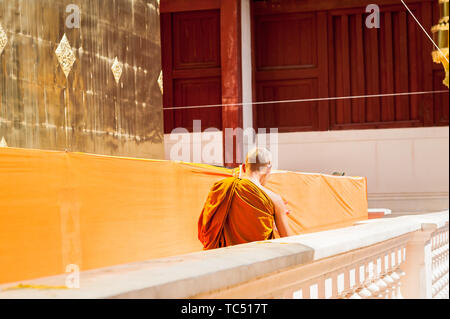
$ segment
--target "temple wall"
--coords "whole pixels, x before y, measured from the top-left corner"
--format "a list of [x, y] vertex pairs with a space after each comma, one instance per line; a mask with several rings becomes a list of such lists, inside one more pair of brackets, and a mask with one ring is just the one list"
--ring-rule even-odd
[[[0, 57], [0, 139], [11, 147], [77, 151], [90, 153], [151, 158], [164, 158], [162, 96], [158, 81], [161, 70], [159, 0], [0, 0], [0, 24], [6, 34], [7, 42]], [[76, 59], [66, 78], [55, 51], [65, 33]], [[81, 11], [79, 28], [73, 27], [75, 20], [72, 15], [67, 25], [67, 18], [76, 11], [66, 9], [69, 4], [75, 4]], [[122, 73], [117, 84], [111, 68], [116, 57], [122, 68]]]

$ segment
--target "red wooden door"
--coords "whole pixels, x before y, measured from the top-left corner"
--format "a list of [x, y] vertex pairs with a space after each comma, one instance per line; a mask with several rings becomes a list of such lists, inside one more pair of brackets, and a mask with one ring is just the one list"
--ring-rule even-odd
[[[196, 11], [169, 13], [161, 13], [161, 37], [164, 89], [163, 102], [164, 108], [186, 106], [213, 105], [222, 104], [221, 81], [220, 10], [203, 10]], [[164, 111], [165, 133], [169, 133], [175, 128], [183, 127], [192, 132], [193, 126], [193, 120], [202, 120], [202, 129], [213, 127], [221, 129], [222, 125], [222, 111], [220, 107], [214, 108], [198, 108]]]
[[[380, 28], [367, 28], [365, 22], [368, 15], [365, 10], [370, 1], [327, 1], [263, 2], [254, 4], [254, 44], [255, 66], [254, 75], [257, 101], [304, 99], [316, 97], [337, 97], [430, 91], [447, 89], [442, 85], [443, 74], [442, 67], [433, 63], [431, 58], [432, 44], [402, 4], [392, 0], [381, 0], [377, 3], [381, 9]], [[330, 102], [286, 103], [275, 103], [256, 107], [256, 123], [258, 127], [279, 127], [281, 131], [327, 130], [407, 127], [441, 125], [448, 125], [449, 111], [448, 94], [427, 94], [335, 100]], [[407, 4], [428, 32], [439, 19], [438, 1], [417, 0]]]
[[[324, 97], [328, 97], [327, 79], [326, 38], [320, 37], [326, 29], [326, 14], [320, 13], [269, 14], [255, 15], [255, 66], [256, 98], [258, 102], [291, 100]], [[313, 102], [295, 103], [275, 103], [258, 105], [255, 109], [256, 123], [257, 128], [279, 128], [279, 132], [296, 131], [312, 131], [326, 128], [321, 126], [320, 118], [323, 117], [324, 103]], [[327, 107], [325, 102], [325, 112]]]
[[[431, 74], [432, 64], [430, 54], [424, 55], [423, 50], [429, 49], [428, 41], [412, 17], [403, 6], [381, 6], [380, 28], [366, 28], [365, 23], [366, 14], [364, 7], [356, 9], [337, 10], [329, 12], [329, 40], [330, 92], [331, 96], [346, 96], [402, 93], [433, 90]], [[409, 96], [382, 97], [334, 101], [330, 103], [331, 125], [332, 129], [399, 127], [431, 125], [432, 121], [429, 114], [433, 109], [432, 95], [413, 95]], [[431, 24], [431, 16], [427, 16], [431, 3], [411, 4], [410, 7], [418, 18], [426, 24]]]

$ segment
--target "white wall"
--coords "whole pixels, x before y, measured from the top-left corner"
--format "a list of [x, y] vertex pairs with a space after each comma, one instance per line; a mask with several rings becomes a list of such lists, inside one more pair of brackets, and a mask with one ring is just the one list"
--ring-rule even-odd
[[367, 130], [291, 133], [280, 134], [278, 147], [280, 168], [300, 171], [330, 173], [334, 171], [344, 171], [347, 175], [366, 176], [368, 180], [369, 206], [375, 208], [391, 208], [394, 212], [403, 211], [436, 211], [448, 208], [449, 179], [449, 127], [437, 127], [435, 128], [412, 128]]
[[[449, 179], [449, 127], [434, 127], [432, 128], [413, 128], [315, 132], [282, 133], [278, 134], [278, 155], [279, 169], [307, 172], [330, 173], [337, 171], [343, 171], [347, 175], [368, 177], [369, 208], [388, 208], [395, 212], [424, 212], [448, 209]], [[203, 146], [209, 143], [215, 143], [216, 149], [221, 149], [222, 145], [221, 133], [217, 131], [214, 142], [203, 141]], [[169, 159], [170, 149], [173, 143], [166, 134], [166, 158]], [[211, 164], [222, 164], [222, 153], [218, 153], [216, 162]], [[192, 134], [187, 134], [191, 136], [189, 147], [194, 148]]]
[[[216, 132], [203, 132], [200, 136], [196, 136], [192, 133], [179, 133], [165, 134], [165, 159], [170, 160], [179, 160], [188, 162], [201, 163], [223, 166], [223, 149], [222, 134], [221, 130]], [[182, 153], [181, 148], [185, 151], [184, 156]]]

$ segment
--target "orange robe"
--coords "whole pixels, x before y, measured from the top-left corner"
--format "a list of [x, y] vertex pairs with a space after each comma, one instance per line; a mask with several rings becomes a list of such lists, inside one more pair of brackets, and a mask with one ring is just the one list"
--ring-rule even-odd
[[233, 177], [229, 177], [215, 183], [210, 192], [204, 206], [198, 222], [198, 237], [204, 246], [204, 250], [223, 247], [255, 241], [259, 241], [274, 238], [274, 219], [275, 207], [272, 201], [265, 192], [248, 179], [241, 179]]

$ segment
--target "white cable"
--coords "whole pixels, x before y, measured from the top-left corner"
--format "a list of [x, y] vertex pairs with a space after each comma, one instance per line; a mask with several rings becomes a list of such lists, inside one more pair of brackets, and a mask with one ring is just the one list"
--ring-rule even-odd
[[420, 27], [421, 27], [423, 31], [427, 36], [433, 44], [438, 50], [442, 55], [447, 62], [448, 63], [449, 61], [442, 51], [441, 50], [436, 44], [425, 29], [412, 12], [403, 0], [401, 0], [401, 1], [406, 8], [415, 20]]
[[268, 104], [295, 103], [307, 102], [322, 101], [353, 99], [369, 98], [384, 97], [401, 96], [416, 95], [433, 94], [448, 93], [448, 90], [439, 90], [437, 91], [424, 91], [410, 92], [394, 93], [380, 94], [368, 95], [350, 96], [338, 97], [316, 98], [303, 99], [289, 100], [267, 101], [261, 102], [250, 102], [227, 104], [204, 105], [196, 106], [188, 106], [172, 107], [164, 108], [163, 111], [170, 110], [192, 109], [197, 108], [210, 108], [228, 106], [258, 105]]

